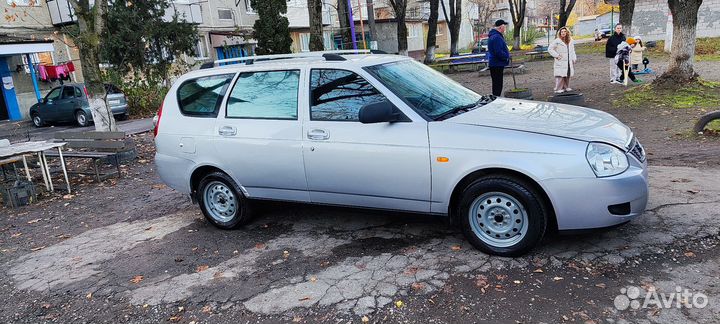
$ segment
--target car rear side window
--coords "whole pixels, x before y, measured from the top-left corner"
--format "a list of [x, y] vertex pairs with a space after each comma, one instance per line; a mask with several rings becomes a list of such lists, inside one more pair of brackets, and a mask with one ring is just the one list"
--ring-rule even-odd
[[298, 94], [300, 70], [288, 70], [286, 71], [245, 72], [240, 74], [230, 94], [227, 105], [226, 117], [231, 118], [272, 119], [281, 119], [296, 120], [298, 108]]
[[74, 91], [74, 87], [70, 86], [65, 86], [63, 89], [63, 99], [75, 98], [74, 97], [75, 95]]
[[75, 87], [73, 87], [74, 91], [74, 96], [77, 98], [82, 98], [83, 96], [83, 92], [79, 89], [81, 88]]
[[177, 89], [178, 104], [183, 115], [199, 117], [216, 117], [223, 98], [234, 75], [232, 74], [224, 74], [215, 76], [203, 77], [186, 81]]
[[387, 100], [385, 96], [378, 91], [363, 78], [356, 73], [344, 70], [330, 69], [314, 69], [311, 71], [310, 112], [311, 120], [326, 121], [359, 121], [358, 115], [360, 108], [366, 105]]

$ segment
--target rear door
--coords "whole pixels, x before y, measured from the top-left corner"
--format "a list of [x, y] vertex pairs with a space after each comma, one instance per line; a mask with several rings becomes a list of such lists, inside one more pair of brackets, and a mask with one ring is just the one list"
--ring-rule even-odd
[[299, 83], [304, 74], [302, 69], [275, 69], [261, 71], [240, 73], [230, 91], [224, 110], [224, 116], [218, 119], [216, 149], [220, 154], [223, 165], [230, 169], [231, 174], [245, 190], [249, 197], [305, 202], [309, 200], [302, 153], [302, 126], [298, 116], [298, 103], [301, 92], [308, 90]]
[[57, 120], [62, 121], [71, 121], [75, 120], [74, 112], [78, 102], [75, 96], [75, 90], [74, 86], [64, 86], [62, 92], [62, 97], [56, 104]]

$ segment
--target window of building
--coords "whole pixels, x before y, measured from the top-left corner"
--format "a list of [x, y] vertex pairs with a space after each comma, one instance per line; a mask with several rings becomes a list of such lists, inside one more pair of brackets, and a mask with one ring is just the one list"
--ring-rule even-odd
[[330, 121], [358, 121], [358, 115], [360, 108], [368, 104], [375, 103], [386, 100], [385, 96], [378, 91], [363, 78], [355, 73], [349, 71], [332, 69], [313, 69], [311, 73], [311, 79], [310, 108], [311, 120]]
[[256, 13], [254, 9], [252, 8], [251, 4], [251, 0], [245, 0], [246, 12], [251, 14], [255, 14]]
[[178, 88], [177, 92], [179, 108], [184, 115], [203, 117], [216, 117], [223, 98], [234, 75], [232, 74], [227, 74], [216, 76], [204, 77], [186, 81]]
[[410, 38], [417, 37], [422, 37], [422, 25], [420, 24], [406, 24], [408, 31], [408, 37], [412, 37]]
[[233, 18], [233, 13], [231, 9], [221, 8], [219, 8], [218, 11], [218, 19], [223, 20], [232, 20]]
[[195, 58], [198, 59], [204, 59], [208, 57], [207, 42], [207, 40], [205, 36], [200, 36], [195, 46]]
[[299, 33], [300, 44], [300, 48], [301, 52], [308, 52], [310, 51], [309, 47], [310, 39], [310, 33]]
[[296, 120], [298, 115], [298, 93], [300, 70], [289, 70], [287, 71], [249, 72], [240, 74], [230, 94], [227, 105], [226, 116], [230, 118], [276, 119]]

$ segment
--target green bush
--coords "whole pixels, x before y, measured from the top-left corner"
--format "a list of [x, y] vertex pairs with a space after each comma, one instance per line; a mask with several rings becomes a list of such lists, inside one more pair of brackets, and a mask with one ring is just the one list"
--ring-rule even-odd
[[142, 77], [138, 75], [132, 76], [125, 75], [113, 70], [109, 70], [104, 73], [105, 82], [115, 85], [122, 90], [126, 97], [128, 104], [129, 115], [133, 118], [142, 118], [154, 116], [168, 91], [169, 87], [164, 85], [168, 83], [161, 78], [156, 76], [148, 76]]
[[[545, 33], [533, 27], [528, 27], [526, 32], [523, 27], [521, 34], [521, 39], [522, 45], [534, 45], [535, 41], [547, 35]], [[513, 43], [513, 27], [509, 26], [504, 34], [506, 41], [509, 45]]]

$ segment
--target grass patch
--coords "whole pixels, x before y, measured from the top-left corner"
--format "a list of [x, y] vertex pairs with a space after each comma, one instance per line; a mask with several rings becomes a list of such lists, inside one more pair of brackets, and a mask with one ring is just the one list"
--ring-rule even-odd
[[604, 55], [605, 51], [605, 46], [606, 42], [591, 42], [593, 43], [589, 43], [577, 44], [575, 48], [576, 54], [600, 54]]
[[679, 89], [668, 90], [664, 89], [655, 89], [652, 84], [642, 85], [626, 91], [621, 99], [616, 100], [612, 103], [617, 107], [646, 108], [665, 107], [677, 109], [702, 108], [716, 109], [720, 103], [720, 82], [715, 82], [702, 80], [696, 83], [686, 85]]
[[[720, 61], [720, 37], [716, 37], [712, 38], [697, 38], [695, 53], [696, 53], [695, 60], [698, 61]], [[664, 40], [660, 40], [656, 42], [656, 47], [650, 48], [646, 51], [647, 55], [651, 57], [667, 57], [670, 55], [664, 52]]]

